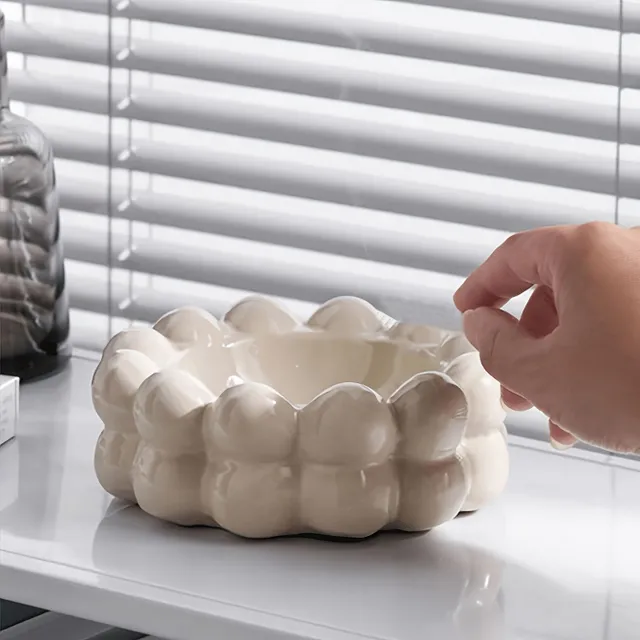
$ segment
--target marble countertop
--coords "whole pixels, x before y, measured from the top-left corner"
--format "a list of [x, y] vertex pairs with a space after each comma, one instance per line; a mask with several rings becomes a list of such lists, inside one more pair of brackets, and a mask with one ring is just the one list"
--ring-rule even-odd
[[153, 520], [137, 509], [113, 501], [100, 489], [92, 470], [93, 448], [101, 426], [91, 407], [89, 384], [95, 362], [77, 359], [58, 377], [23, 387], [18, 439], [0, 448], [0, 597], [166, 638], [179, 640], [309, 638], [320, 640], [372, 639], [417, 640], [630, 640], [640, 635], [640, 465], [635, 461], [586, 452], [554, 453], [545, 443], [512, 439], [512, 471], [508, 491], [498, 502], [480, 513], [460, 518], [426, 535], [383, 534], [363, 542], [340, 543], [308, 538], [250, 542], [220, 531], [201, 529], [186, 530]]

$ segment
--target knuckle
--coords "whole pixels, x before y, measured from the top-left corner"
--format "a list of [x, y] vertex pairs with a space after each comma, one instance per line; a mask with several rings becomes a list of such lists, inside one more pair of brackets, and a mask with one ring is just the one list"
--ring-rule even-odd
[[616, 226], [611, 223], [600, 221], [594, 221], [580, 225], [576, 228], [576, 232], [573, 239], [575, 247], [582, 251], [598, 245], [607, 240], [617, 228]]
[[501, 246], [504, 249], [509, 250], [519, 245], [521, 240], [523, 236], [529, 232], [518, 232], [511, 235], [506, 238], [503, 242]]
[[615, 225], [601, 221], [594, 221], [575, 226], [559, 228], [552, 238], [553, 245], [550, 252], [553, 257], [556, 268], [562, 273], [576, 268], [584, 257], [591, 254], [608, 242], [612, 232], [616, 230]]
[[598, 267], [599, 262], [598, 258], [611, 247], [615, 234], [620, 230], [615, 224], [599, 221], [594, 221], [577, 226], [566, 238], [562, 250], [558, 252], [558, 261], [561, 275], [568, 278], [572, 276], [583, 278], [590, 274], [593, 269]]

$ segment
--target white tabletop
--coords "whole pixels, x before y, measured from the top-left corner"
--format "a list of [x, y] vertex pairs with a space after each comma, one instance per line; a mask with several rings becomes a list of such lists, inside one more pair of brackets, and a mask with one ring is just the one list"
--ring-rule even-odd
[[455, 520], [429, 534], [414, 536], [383, 534], [358, 544], [299, 538], [260, 542], [243, 541], [221, 531], [202, 529], [187, 530], [155, 521], [135, 508], [113, 503], [97, 484], [92, 471], [93, 449], [100, 427], [90, 405], [89, 380], [95, 363], [76, 359], [70, 369], [57, 377], [23, 388], [18, 440], [0, 448], [0, 596], [113, 625], [180, 640], [267, 640], [289, 636], [330, 640], [365, 638], [408, 640], [632, 640], [640, 631], [640, 475], [637, 463], [588, 453], [555, 454], [546, 445], [519, 441], [512, 446], [512, 473], [507, 493], [501, 500], [481, 513]]

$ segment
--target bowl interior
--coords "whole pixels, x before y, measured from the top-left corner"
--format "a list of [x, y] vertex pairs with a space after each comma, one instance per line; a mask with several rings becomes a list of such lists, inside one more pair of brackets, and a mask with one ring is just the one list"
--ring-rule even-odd
[[201, 350], [187, 355], [180, 366], [193, 373], [218, 396], [228, 386], [242, 382], [257, 382], [271, 386], [293, 404], [302, 405], [309, 402], [324, 390], [339, 383], [350, 382], [361, 383], [373, 389], [386, 399], [402, 384], [417, 373], [438, 369], [438, 361], [429, 350], [405, 343], [399, 344], [382, 339], [370, 340], [331, 337], [320, 333], [293, 333], [247, 339], [227, 346]]

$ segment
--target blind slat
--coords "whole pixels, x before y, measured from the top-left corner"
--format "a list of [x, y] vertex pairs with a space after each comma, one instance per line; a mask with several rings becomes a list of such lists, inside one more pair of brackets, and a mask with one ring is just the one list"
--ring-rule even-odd
[[[601, 29], [618, 30], [620, 26], [620, 3], [614, 0], [455, 0], [389, 0], [396, 2], [468, 10], [473, 12], [494, 14], [527, 19], [562, 23]], [[633, 0], [625, 0], [624, 19], [624, 31], [629, 32], [640, 33], [640, 4]], [[58, 0], [63, 4], [65, 0]]]
[[[439, 147], [428, 127], [387, 125], [373, 114], [364, 114], [362, 109], [351, 114], [341, 114], [332, 102], [320, 101], [312, 110], [290, 105], [285, 101], [267, 103], [259, 96], [209, 94], [188, 102], [184, 100], [184, 94], [137, 87], [130, 97], [126, 84], [112, 83], [110, 95], [107, 82], [78, 81], [72, 77], [15, 70], [11, 78], [11, 94], [14, 99], [29, 103], [107, 115], [111, 96], [111, 112], [118, 116], [156, 123], [180, 126], [317, 147], [412, 162], [423, 162], [443, 166], [437, 154]], [[420, 89], [429, 101], [423, 106], [432, 114], [604, 140], [617, 141], [617, 106], [568, 100], [550, 101], [547, 97], [511, 92], [478, 92], [477, 87], [432, 83]], [[629, 108], [622, 111], [620, 135], [624, 143], [640, 144], [640, 110]]]
[[[335, 98], [343, 97], [346, 87], [350, 101], [353, 94], [389, 95], [390, 91], [385, 81], [398, 82], [401, 77], [395, 74], [386, 79], [372, 57], [370, 70], [348, 68], [347, 64], [337, 67], [329, 62], [294, 59], [288, 52], [265, 51], [259, 53], [232, 49], [213, 38], [205, 51], [187, 47], [181, 44], [136, 38], [134, 49], [127, 49], [127, 38], [114, 36], [112, 64], [116, 67], [235, 84]], [[607, 52], [585, 49], [571, 49], [557, 45], [441, 32], [421, 30], [414, 41], [387, 53], [436, 61], [617, 86], [619, 80], [617, 51]], [[106, 35], [70, 29], [58, 32], [43, 24], [8, 21], [7, 40], [10, 49], [24, 54], [59, 58], [103, 65], [109, 61]], [[622, 74], [622, 86], [637, 86], [640, 81], [640, 60], [627, 55]]]
[[[589, 219], [599, 215], [597, 209], [586, 210], [568, 205], [558, 211], [554, 203], [537, 202], [528, 197], [516, 198], [456, 187], [444, 187], [427, 174], [412, 180], [391, 175], [384, 176], [358, 171], [347, 171], [328, 162], [321, 164], [305, 164], [296, 159], [275, 158], [267, 153], [236, 152], [222, 146], [212, 149], [172, 144], [148, 142], [135, 143], [130, 149], [124, 139], [114, 138], [111, 161], [114, 167], [187, 179], [204, 181], [247, 189], [404, 214], [510, 231], [538, 225], [553, 220], [557, 223]], [[58, 157], [106, 166], [109, 162], [107, 136], [84, 131], [51, 128], [47, 133]], [[630, 179], [624, 183], [630, 191], [640, 191], [640, 185]], [[602, 219], [610, 218], [611, 212], [603, 207]]]
[[81, 275], [74, 273], [68, 280], [67, 288], [71, 307], [77, 309], [103, 315], [119, 315], [118, 305], [114, 305], [110, 310], [109, 303], [110, 298], [108, 291], [111, 285], [111, 298], [119, 303], [127, 299], [128, 295], [128, 287], [121, 283], [109, 283], [108, 279]]
[[[31, 5], [101, 14], [107, 13], [109, 1], [114, 5], [114, 14], [130, 17], [146, 16], [149, 20], [185, 26], [223, 29], [215, 22], [226, 19], [227, 28], [265, 35], [273, 33], [275, 18], [267, 21], [265, 28], [256, 23], [250, 13], [258, 3], [244, 4], [230, 2], [204, 7], [193, 0], [184, 0], [177, 5], [170, 0], [138, 0], [134, 3], [123, 3], [118, 0], [30, 0]], [[387, 0], [400, 3], [465, 10], [477, 13], [491, 14], [617, 31], [620, 24], [619, 3], [613, 0], [518, 0]], [[624, 27], [626, 32], [640, 32], [640, 3], [625, 0]], [[279, 5], [273, 15], [282, 18], [278, 11]], [[264, 2], [263, 6], [274, 7]]]

